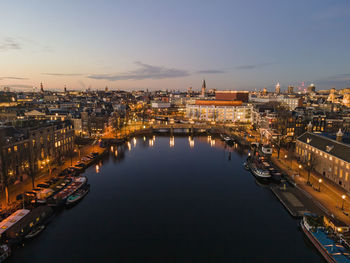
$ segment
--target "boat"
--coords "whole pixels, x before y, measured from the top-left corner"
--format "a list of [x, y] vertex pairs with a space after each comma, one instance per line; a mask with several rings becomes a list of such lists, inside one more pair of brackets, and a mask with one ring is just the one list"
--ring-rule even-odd
[[[322, 216], [318, 216], [314, 214], [306, 213], [300, 223], [301, 228], [306, 236], [320, 253], [328, 263], [345, 263], [350, 262], [350, 251], [344, 247], [342, 243], [335, 240], [339, 240], [336, 232], [325, 225], [326, 219]], [[337, 231], [342, 231], [340, 227]]]
[[30, 239], [36, 236], [42, 232], [45, 228], [45, 225], [42, 225], [38, 226], [38, 227], [34, 229], [25, 236], [25, 239]]
[[68, 197], [66, 201], [66, 205], [69, 206], [73, 205], [77, 203], [86, 196], [90, 189], [90, 185], [88, 184], [82, 187], [74, 193]]
[[249, 169], [253, 174], [255, 176], [258, 178], [263, 179], [270, 179], [271, 177], [271, 175], [268, 170], [267, 170], [261, 165], [259, 165], [259, 161], [252, 157], [248, 157], [247, 160], [247, 165], [249, 168]]
[[1, 244], [0, 247], [0, 263], [5, 261], [10, 255], [11, 254], [11, 250], [9, 246], [5, 244]]
[[245, 163], [244, 161], [243, 165], [246, 170], [249, 170], [249, 167], [246, 161]]
[[81, 177], [76, 177], [72, 179], [72, 182], [60, 191], [51, 197], [49, 201], [48, 199], [48, 205], [51, 206], [59, 206], [65, 204], [67, 198], [74, 193], [84, 185], [86, 184], [87, 180], [87, 178], [83, 176], [79, 176]]

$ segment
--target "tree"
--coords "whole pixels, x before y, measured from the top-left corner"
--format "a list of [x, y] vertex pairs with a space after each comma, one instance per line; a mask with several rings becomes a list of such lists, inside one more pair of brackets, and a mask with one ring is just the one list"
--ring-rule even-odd
[[314, 169], [317, 164], [317, 160], [316, 155], [312, 152], [310, 152], [306, 157], [303, 162], [303, 165], [305, 169], [306, 169], [308, 173], [307, 184], [310, 185], [310, 179], [311, 171], [314, 170]]

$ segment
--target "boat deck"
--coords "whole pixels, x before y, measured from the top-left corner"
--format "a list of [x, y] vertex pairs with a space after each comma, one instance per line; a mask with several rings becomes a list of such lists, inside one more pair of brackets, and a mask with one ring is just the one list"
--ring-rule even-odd
[[335, 260], [338, 263], [349, 263], [350, 261], [349, 253], [345, 250], [343, 246], [340, 245], [335, 243], [335, 241], [328, 237], [326, 233], [322, 231], [319, 230], [315, 232], [311, 232], [314, 237], [318, 240], [327, 251]]
[[296, 218], [301, 218], [304, 214], [309, 212], [314, 213], [321, 215], [325, 214], [314, 202], [294, 187], [289, 186], [283, 187], [278, 186], [274, 186], [270, 189], [291, 215]]

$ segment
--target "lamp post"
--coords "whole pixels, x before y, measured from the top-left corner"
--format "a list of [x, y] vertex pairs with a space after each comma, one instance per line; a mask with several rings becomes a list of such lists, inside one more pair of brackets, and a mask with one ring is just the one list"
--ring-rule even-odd
[[322, 182], [322, 181], [321, 177], [318, 181], [319, 183], [319, 187], [318, 191], [320, 192], [320, 186]]
[[346, 196], [344, 195], [342, 195], [342, 205], [341, 209], [344, 210], [344, 203]]
[[299, 176], [301, 176], [300, 171], [300, 170], [302, 167], [302, 165], [297, 166], [299, 167]]

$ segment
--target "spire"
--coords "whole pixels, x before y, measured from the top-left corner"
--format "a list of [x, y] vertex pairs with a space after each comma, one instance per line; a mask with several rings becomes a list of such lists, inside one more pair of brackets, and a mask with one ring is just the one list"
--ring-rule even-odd
[[206, 87], [206, 83], [204, 78], [203, 81], [201, 92], [201, 96], [204, 97], [205, 97]]

